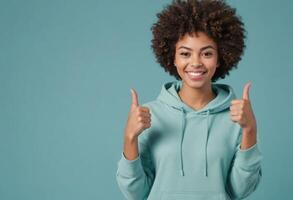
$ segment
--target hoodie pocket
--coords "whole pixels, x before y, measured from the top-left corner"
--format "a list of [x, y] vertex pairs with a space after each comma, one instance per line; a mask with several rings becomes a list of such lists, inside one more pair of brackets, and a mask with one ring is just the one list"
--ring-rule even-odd
[[220, 193], [214, 194], [216, 193], [202, 192], [189, 192], [185, 193], [163, 193], [162, 197], [161, 195], [161, 200], [226, 200], [230, 199], [225, 197], [227, 196], [221, 193], [219, 194]]

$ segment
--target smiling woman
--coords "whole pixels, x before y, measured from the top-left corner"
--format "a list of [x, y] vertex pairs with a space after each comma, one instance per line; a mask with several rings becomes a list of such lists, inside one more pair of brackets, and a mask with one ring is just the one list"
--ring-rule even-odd
[[236, 15], [236, 9], [231, 7], [223, 1], [206, 0], [204, 1], [173, 1], [174, 3], [159, 13], [157, 15], [159, 19], [151, 28], [154, 36], [152, 40], [152, 47], [157, 60], [163, 68], [178, 80], [181, 80], [174, 65], [175, 44], [181, 39], [187, 35], [191, 36], [200, 32], [204, 33], [217, 47], [217, 52], [220, 56], [218, 61], [221, 67], [217, 69], [211, 81], [215, 81], [220, 78], [224, 78], [228, 75], [230, 70], [237, 67], [246, 46], [244, 40], [246, 36], [245, 33], [244, 24], [241, 20], [241, 17]]
[[[217, 44], [203, 32], [197, 32], [191, 36], [187, 34], [177, 42], [175, 47], [176, 49], [174, 64], [177, 68], [177, 72], [185, 84], [183, 84], [182, 88], [178, 93], [182, 100], [185, 99], [187, 104], [197, 110], [204, 106], [204, 103], [208, 102], [214, 99], [215, 95], [212, 90], [210, 81], [219, 65], [218, 61]], [[205, 99], [194, 101], [193, 102], [202, 105], [191, 105], [192, 102], [190, 102], [188, 97], [192, 93], [199, 97], [200, 93], [204, 93], [205, 91], [206, 95], [204, 95]], [[183, 91], [192, 89], [195, 92], [183, 92]], [[198, 91], [199, 94], [196, 94], [195, 91]], [[183, 95], [188, 94], [188, 96]]]
[[117, 176], [117, 182], [122, 192], [127, 199], [140, 200], [195, 200], [242, 199], [254, 192], [260, 181], [262, 174], [261, 162], [262, 156], [256, 139], [257, 127], [249, 97], [249, 90], [250, 84], [245, 85], [242, 98], [237, 99], [231, 85], [214, 83], [217, 79], [226, 77], [232, 68], [236, 68], [244, 49], [244, 28], [239, 16], [235, 15], [235, 10], [221, 0], [177, 0], [165, 8], [161, 13], [157, 14], [158, 20], [152, 27], [153, 34], [152, 45], [157, 60], [164, 69], [177, 79], [163, 84], [157, 99], [140, 105], [136, 91], [131, 89], [132, 97], [132, 102], [124, 132], [124, 148], [118, 165]]

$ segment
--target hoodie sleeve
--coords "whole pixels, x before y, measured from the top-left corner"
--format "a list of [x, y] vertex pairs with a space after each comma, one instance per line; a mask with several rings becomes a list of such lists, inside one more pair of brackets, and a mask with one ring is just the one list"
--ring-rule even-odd
[[125, 158], [123, 151], [121, 157], [118, 163], [118, 167], [116, 175], [116, 179], [119, 187], [121, 191], [127, 200], [142, 200], [146, 199], [149, 193], [152, 186], [155, 174], [153, 164], [151, 160], [150, 155], [149, 149], [147, 143], [142, 141], [141, 135], [146, 133], [142, 133], [138, 138], [139, 154], [137, 158], [133, 160], [129, 160]]
[[261, 165], [262, 155], [259, 149], [259, 144], [257, 143], [249, 148], [244, 150], [240, 148], [240, 142], [238, 142], [237, 149], [232, 162], [228, 176], [227, 188], [230, 195], [233, 199], [242, 199], [246, 197], [256, 190], [262, 176], [262, 172]]

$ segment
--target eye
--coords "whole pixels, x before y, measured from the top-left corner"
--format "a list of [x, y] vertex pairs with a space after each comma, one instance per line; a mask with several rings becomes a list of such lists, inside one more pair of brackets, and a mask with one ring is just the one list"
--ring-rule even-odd
[[214, 54], [211, 52], [205, 52], [202, 54], [206, 57], [210, 57]]
[[186, 57], [190, 55], [191, 54], [187, 52], [183, 52], [179, 54], [182, 55]]

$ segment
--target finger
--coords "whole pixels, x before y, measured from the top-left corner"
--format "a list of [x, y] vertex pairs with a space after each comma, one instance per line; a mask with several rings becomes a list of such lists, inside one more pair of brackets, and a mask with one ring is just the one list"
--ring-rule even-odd
[[242, 113], [238, 110], [232, 110], [234, 111], [230, 111], [230, 115], [232, 116], [236, 116], [241, 114]]
[[150, 118], [151, 116], [151, 114], [146, 112], [142, 112], [138, 114], [140, 115], [139, 116], [145, 117], [146, 118]]
[[230, 106], [230, 110], [242, 110], [244, 107], [245, 106], [241, 103], [237, 104], [234, 104]]
[[233, 111], [237, 109], [236, 105], [232, 105], [229, 107], [230, 111]]
[[150, 113], [150, 111], [148, 107], [146, 107], [140, 106], [140, 110], [147, 113]]
[[136, 92], [135, 90], [131, 88], [132, 102], [132, 106], [131, 104], [132, 108], [139, 106], [137, 93]]
[[230, 116], [231, 120], [235, 122], [239, 122], [241, 118], [241, 116], [237, 115], [233, 116]]
[[249, 90], [251, 86], [251, 82], [249, 82], [245, 84], [243, 91], [243, 99], [248, 100], [249, 100]]
[[151, 122], [151, 118], [145, 117], [138, 117], [137, 121], [138, 119], [138, 122], [146, 123], [150, 123]]
[[151, 123], [149, 122], [147, 123], [143, 123], [143, 128], [146, 129], [151, 127]]
[[150, 118], [146, 118], [142, 121], [146, 124], [150, 124], [151, 123], [151, 119]]
[[235, 99], [230, 102], [231, 105], [242, 104], [244, 102], [243, 99]]

